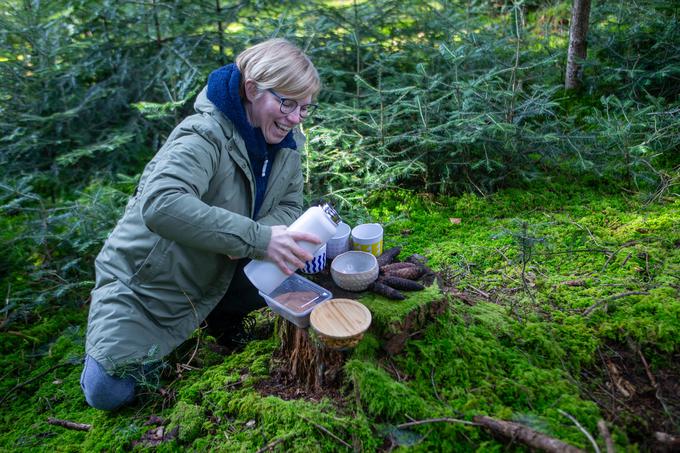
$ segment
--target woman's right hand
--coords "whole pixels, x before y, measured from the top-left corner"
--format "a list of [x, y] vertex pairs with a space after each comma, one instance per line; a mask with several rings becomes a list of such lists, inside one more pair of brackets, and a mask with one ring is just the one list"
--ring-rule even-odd
[[300, 247], [297, 243], [299, 241], [305, 241], [320, 245], [321, 239], [312, 233], [288, 231], [286, 227], [282, 225], [271, 226], [272, 235], [266, 251], [268, 259], [273, 262], [287, 275], [291, 275], [294, 271], [289, 268], [289, 265], [296, 269], [304, 267], [304, 262], [312, 259], [313, 256]]

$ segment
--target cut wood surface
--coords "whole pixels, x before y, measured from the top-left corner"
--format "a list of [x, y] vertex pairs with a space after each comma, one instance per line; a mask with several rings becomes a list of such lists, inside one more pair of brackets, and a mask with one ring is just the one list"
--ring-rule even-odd
[[349, 299], [331, 299], [319, 305], [313, 310], [310, 316], [310, 323], [315, 330], [321, 334], [333, 338], [343, 338], [352, 337], [362, 333], [367, 330], [371, 323], [371, 313], [364, 305], [356, 301]]

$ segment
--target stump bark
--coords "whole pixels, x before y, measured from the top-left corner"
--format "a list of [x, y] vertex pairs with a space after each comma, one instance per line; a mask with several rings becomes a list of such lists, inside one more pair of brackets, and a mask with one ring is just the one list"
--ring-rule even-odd
[[407, 314], [399, 321], [383, 327], [382, 337], [383, 339], [383, 348], [388, 354], [393, 355], [400, 353], [403, 350], [408, 339], [424, 329], [430, 323], [445, 312], [448, 306], [448, 301], [445, 299], [440, 299], [422, 305]]
[[314, 339], [309, 329], [301, 329], [281, 317], [278, 321], [278, 334], [281, 345], [276, 356], [281, 362], [281, 372], [288, 381], [306, 389], [317, 391], [322, 389], [337, 388], [342, 384], [342, 369], [347, 358], [345, 352], [337, 351], [326, 348]]

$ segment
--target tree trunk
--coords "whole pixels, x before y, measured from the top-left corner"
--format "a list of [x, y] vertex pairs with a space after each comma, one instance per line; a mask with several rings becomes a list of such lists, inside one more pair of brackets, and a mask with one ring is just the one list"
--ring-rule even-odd
[[216, 0], [215, 5], [215, 9], [217, 20], [218, 36], [219, 56], [220, 62], [223, 66], [225, 63], [224, 58], [224, 54], [223, 33], [224, 35], [223, 23], [221, 19], [222, 8], [220, 2], [220, 0]]
[[342, 369], [347, 357], [343, 352], [328, 349], [318, 344], [311, 338], [307, 329], [300, 329], [285, 319], [280, 319], [278, 327], [281, 346], [278, 352], [278, 358], [282, 359], [282, 372], [288, 381], [308, 390], [319, 390], [325, 388], [338, 388], [342, 382]]
[[580, 86], [582, 72], [582, 61], [587, 57], [587, 35], [589, 23], [589, 17], [591, 4], [591, 0], [573, 0], [571, 23], [570, 24], [570, 34], [565, 81], [565, 89], [574, 89]]
[[156, 33], [156, 39], [157, 45], [159, 49], [162, 47], [162, 37], [160, 28], [160, 24], [158, 15], [157, 2], [158, 1], [154, 0], [152, 1], [153, 9], [154, 22]]

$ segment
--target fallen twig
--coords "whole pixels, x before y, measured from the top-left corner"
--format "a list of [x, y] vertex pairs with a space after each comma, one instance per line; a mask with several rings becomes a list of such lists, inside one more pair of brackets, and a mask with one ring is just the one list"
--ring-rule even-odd
[[[611, 253], [609, 257], [603, 266], [603, 267], [601, 271], [604, 272], [609, 264], [616, 256], [620, 251], [626, 247], [629, 247], [638, 243], [638, 241], [636, 240], [632, 240], [627, 242], [623, 244], [616, 250], [612, 253]], [[632, 254], [630, 252], [622, 264], [622, 266], [624, 266]]]
[[353, 448], [350, 444], [343, 440], [341, 438], [334, 434], [326, 428], [306, 418], [301, 416], [301, 418], [314, 426], [318, 429], [327, 434], [337, 441], [351, 450], [353, 450]]
[[7, 334], [18, 336], [31, 341], [34, 343], [38, 343], [39, 341], [37, 338], [24, 334], [21, 332], [16, 331], [12, 330], [6, 331]]
[[645, 358], [641, 349], [638, 350], [642, 362], [644, 366], [647, 375], [652, 385], [655, 389], [657, 388], [657, 384], [656, 380], [651, 372], [651, 371]]
[[575, 225], [581, 229], [586, 231], [596, 246], [601, 247], [602, 247], [602, 244], [600, 244], [587, 226], [584, 226], [570, 219], [570, 223], [571, 223]]
[[256, 451], [256, 453], [263, 453], [266, 451], [272, 450], [275, 446], [287, 439], [287, 438], [291, 436], [285, 436], [278, 438], [261, 448]]
[[477, 423], [459, 419], [444, 417], [446, 418], [436, 418], [420, 420], [416, 420], [409, 422], [403, 423], [395, 426], [399, 429], [420, 425], [432, 423], [442, 422], [451, 423], [457, 423], [475, 426], [480, 425]]
[[59, 363], [54, 365], [46, 370], [31, 378], [26, 381], [17, 384], [3, 395], [0, 399], [0, 405], [15, 391], [41, 378], [47, 374], [58, 368], [68, 365], [73, 364], [70, 362]]
[[600, 449], [595, 440], [589, 432], [579, 423], [577, 419], [565, 411], [558, 409], [558, 412], [564, 416], [570, 419], [576, 426], [587, 438], [590, 442], [594, 449], [595, 453], [600, 453]]
[[[195, 347], [188, 361], [184, 364], [184, 369], [190, 370], [190, 364], [195, 357], [198, 351], [200, 344], [201, 339], [201, 335], [197, 335]], [[182, 288], [183, 293], [191, 305], [195, 318], [198, 320], [197, 312], [195, 306], [190, 298]], [[203, 330], [205, 326], [199, 325], [199, 330]]]
[[621, 265], [621, 267], [625, 266], [628, 261], [632, 256], [632, 252], [629, 252], [625, 259], [623, 261]]
[[483, 297], [487, 299], [490, 299], [490, 294], [485, 292], [478, 288], [470, 284], [466, 285], [471, 288], [473, 291], [477, 293]]
[[90, 424], [79, 423], [61, 419], [54, 418], [52, 417], [48, 417], [47, 422], [52, 425], [60, 426], [65, 428], [70, 429], [82, 431], [88, 431], [92, 428]]
[[661, 432], [654, 432], [653, 436], [655, 441], [671, 449], [676, 448], [680, 448], [680, 436], [675, 436], [667, 433]]
[[614, 444], [610, 433], [605, 421], [600, 419], [597, 424], [598, 430], [605, 442], [606, 453], [615, 453]]
[[629, 291], [602, 299], [598, 301], [586, 309], [583, 313], [584, 316], [588, 316], [597, 308], [604, 303], [613, 301], [622, 298], [634, 295], [649, 295], [648, 291]]
[[612, 252], [607, 249], [570, 249], [568, 250], [557, 251], [549, 252], [535, 252], [534, 255], [541, 256], [547, 256], [563, 254], [580, 253], [603, 253], [608, 254]]
[[434, 394], [437, 400], [443, 403], [443, 402], [438, 393], [434, 380], [434, 371], [435, 373], [434, 367], [432, 367], [431, 372], [430, 379], [431, 377], [431, 383], [433, 388]]
[[523, 425], [513, 422], [495, 419], [485, 416], [474, 416], [473, 421], [482, 426], [488, 429], [493, 433], [512, 440], [518, 440], [530, 447], [539, 449], [544, 451], [558, 453], [584, 453], [584, 451], [566, 443], [543, 434]]

